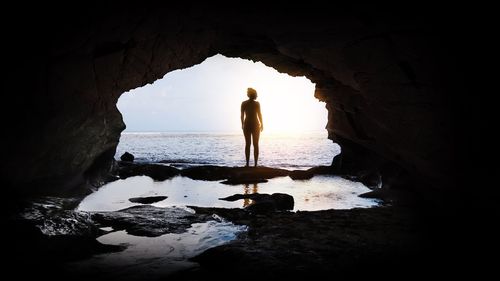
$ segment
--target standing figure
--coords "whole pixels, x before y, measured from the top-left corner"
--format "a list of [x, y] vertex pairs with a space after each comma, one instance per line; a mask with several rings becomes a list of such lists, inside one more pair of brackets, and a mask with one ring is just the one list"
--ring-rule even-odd
[[247, 91], [248, 100], [242, 102], [241, 107], [241, 119], [242, 127], [245, 139], [245, 147], [246, 167], [250, 166], [249, 165], [250, 149], [251, 141], [253, 141], [254, 153], [254, 166], [257, 167], [258, 158], [259, 154], [259, 140], [260, 132], [263, 131], [263, 122], [260, 105], [256, 100], [257, 96], [257, 91], [252, 88], [248, 88]]

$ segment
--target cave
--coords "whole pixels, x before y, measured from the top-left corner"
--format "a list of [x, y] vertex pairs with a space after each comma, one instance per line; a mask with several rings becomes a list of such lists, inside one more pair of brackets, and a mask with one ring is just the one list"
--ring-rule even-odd
[[[24, 12], [21, 19], [26, 23], [6, 32], [10, 40], [9, 55], [5, 60], [10, 93], [6, 101], [10, 108], [15, 109], [15, 120], [9, 125], [2, 165], [2, 180], [12, 201], [7, 204], [9, 217], [23, 207], [23, 200], [41, 195], [60, 196], [84, 196], [102, 184], [113, 165], [113, 158], [124, 124], [116, 105], [121, 93], [153, 82], [169, 72], [198, 64], [207, 58], [217, 54], [257, 61], [291, 76], [305, 76], [316, 84], [314, 96], [325, 103], [328, 110], [328, 138], [342, 146], [341, 161], [333, 162], [340, 171], [352, 174], [379, 173], [386, 189], [413, 191], [425, 207], [415, 211], [429, 223], [424, 229], [436, 234], [435, 239], [429, 239], [424, 252], [408, 252], [401, 255], [409, 260], [407, 264], [394, 263], [405, 269], [412, 269], [416, 260], [424, 259], [426, 268], [446, 272], [452, 268], [437, 266], [441, 259], [449, 259], [461, 265], [467, 260], [446, 237], [458, 230], [460, 222], [458, 209], [464, 206], [465, 191], [457, 181], [457, 175], [464, 171], [459, 165], [458, 150], [463, 144], [458, 136], [464, 89], [458, 82], [465, 77], [458, 59], [464, 46], [456, 49], [456, 34], [449, 28], [457, 21], [452, 17], [444, 20], [441, 9], [416, 8], [411, 11], [403, 7], [367, 7], [356, 9], [331, 9], [325, 6], [298, 7], [216, 7], [209, 4], [129, 7], [122, 6], [81, 4], [74, 7], [63, 7], [63, 13], [45, 6], [47, 12], [39, 13], [34, 8]], [[478, 222], [458, 236], [482, 233]], [[397, 261], [399, 252], [378, 253], [382, 259]], [[32, 235], [22, 224], [13, 235]], [[310, 273], [299, 268], [286, 276], [304, 276]], [[328, 264], [319, 263], [318, 272], [328, 271]], [[13, 120], [4, 112], [3, 120]], [[228, 254], [222, 261], [228, 262], [232, 256]], [[431, 249], [437, 250], [436, 256], [428, 253]], [[368, 266], [367, 260], [361, 260], [360, 265]]]
[[[32, 74], [29, 84], [23, 85], [31, 96], [20, 95], [13, 100], [13, 106], [20, 109], [18, 126], [14, 127], [16, 137], [6, 141], [18, 157], [8, 157], [10, 162], [4, 171], [8, 183], [27, 186], [27, 193], [49, 185], [49, 191], [75, 188], [85, 181], [87, 172], [104, 160], [109, 159], [109, 153], [115, 148], [124, 125], [116, 108], [117, 99], [123, 92], [152, 82], [164, 76], [167, 72], [201, 63], [205, 59], [218, 53], [231, 57], [239, 57], [260, 62], [292, 76], [305, 76], [316, 84], [315, 97], [327, 104], [329, 115], [327, 128], [330, 138], [344, 147], [353, 147], [351, 157], [355, 158], [357, 152], [372, 152], [385, 161], [390, 161], [403, 168], [416, 178], [423, 179], [429, 189], [443, 189], [453, 185], [452, 168], [454, 152], [453, 139], [454, 121], [449, 102], [448, 87], [454, 90], [450, 71], [447, 51], [436, 36], [428, 31], [433, 27], [417, 19], [398, 22], [398, 16], [382, 15], [378, 21], [362, 14], [350, 16], [340, 11], [338, 16], [315, 16], [315, 10], [280, 13], [282, 19], [269, 12], [261, 15], [258, 10], [239, 13], [223, 10], [203, 13], [198, 9], [181, 8], [179, 16], [162, 16], [157, 12], [146, 9], [134, 12], [118, 10], [110, 14], [90, 12], [74, 19], [61, 18], [69, 24], [62, 26], [56, 21], [49, 22], [45, 28], [54, 35], [29, 40], [44, 46], [25, 54], [17, 69], [29, 69]], [[30, 133], [42, 138], [27, 138], [22, 121], [38, 131]], [[28, 33], [40, 36], [45, 33], [32, 31]], [[259, 17], [259, 22], [251, 21], [252, 17]], [[61, 149], [61, 143], [72, 143]], [[300, 23], [301, 17], [308, 23]], [[22, 146], [29, 149], [13, 149]], [[86, 21], [92, 20], [97, 27]]]

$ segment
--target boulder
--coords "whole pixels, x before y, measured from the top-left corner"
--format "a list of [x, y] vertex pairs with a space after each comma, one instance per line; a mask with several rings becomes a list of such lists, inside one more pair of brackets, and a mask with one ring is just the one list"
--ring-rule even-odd
[[122, 161], [133, 162], [135, 158], [131, 153], [127, 152], [123, 153], [125, 154], [122, 154], [120, 158]]
[[125, 179], [129, 177], [136, 176], [144, 175], [150, 177], [156, 181], [163, 181], [167, 179], [171, 178], [179, 174], [180, 170], [173, 167], [161, 165], [153, 164], [134, 164], [125, 162], [121, 162], [119, 170], [119, 176], [121, 179]]

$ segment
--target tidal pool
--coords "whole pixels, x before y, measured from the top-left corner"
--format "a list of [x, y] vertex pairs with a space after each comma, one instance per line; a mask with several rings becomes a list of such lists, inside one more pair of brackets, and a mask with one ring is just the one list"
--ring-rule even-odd
[[141, 204], [129, 202], [129, 199], [134, 197], [167, 196], [167, 199], [151, 204], [158, 207], [177, 206], [190, 206], [236, 208], [244, 207], [251, 203], [250, 199], [229, 202], [218, 199], [237, 194], [262, 193], [285, 193], [294, 197], [294, 211], [309, 211], [333, 209], [367, 208], [379, 205], [380, 200], [357, 197], [357, 195], [370, 191], [365, 185], [336, 176], [316, 176], [308, 180], [293, 180], [288, 177], [282, 177], [271, 179], [266, 183], [238, 185], [234, 186], [221, 184], [217, 181], [209, 181], [193, 180], [186, 177], [178, 176], [162, 182], [156, 182], [146, 176], [137, 176], [109, 183], [87, 197], [79, 204], [78, 211], [114, 211]]

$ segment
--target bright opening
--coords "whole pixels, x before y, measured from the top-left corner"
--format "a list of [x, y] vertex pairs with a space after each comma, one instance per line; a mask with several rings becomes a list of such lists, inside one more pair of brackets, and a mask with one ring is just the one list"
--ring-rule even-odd
[[189, 68], [168, 73], [164, 78], [143, 87], [132, 90], [122, 95], [118, 103], [118, 108], [122, 113], [127, 127], [126, 131], [137, 132], [165, 132], [169, 131], [186, 132], [241, 132], [240, 115], [240, 106], [242, 101], [247, 99], [246, 90], [250, 86], [258, 91], [258, 100], [261, 105], [266, 133], [291, 133], [317, 131], [324, 131], [327, 120], [327, 111], [324, 104], [313, 97], [315, 86], [311, 81], [304, 77], [293, 77], [266, 66], [262, 63], [236, 58], [228, 58], [221, 55], [217, 55], [206, 59], [203, 63]]
[[[185, 69], [171, 72], [153, 83], [124, 93], [120, 98], [117, 105], [122, 114], [127, 128], [121, 137], [117, 152], [117, 158], [126, 151], [135, 155], [138, 161], [158, 161], [180, 167], [185, 166], [209, 164], [232, 166], [241, 166], [244, 162], [244, 139], [241, 127], [240, 112], [242, 102], [248, 99], [247, 92], [248, 87], [256, 88], [263, 117], [264, 130], [260, 135], [259, 165], [292, 169], [303, 169], [319, 165], [329, 165], [335, 155], [339, 153], [340, 148], [327, 139], [327, 133], [324, 128], [327, 122], [327, 111], [323, 103], [314, 98], [315, 85], [305, 77], [291, 77], [261, 63], [237, 58], [228, 58], [221, 55], [217, 55], [207, 59], [201, 64]], [[249, 161], [253, 163], [253, 152]]]

